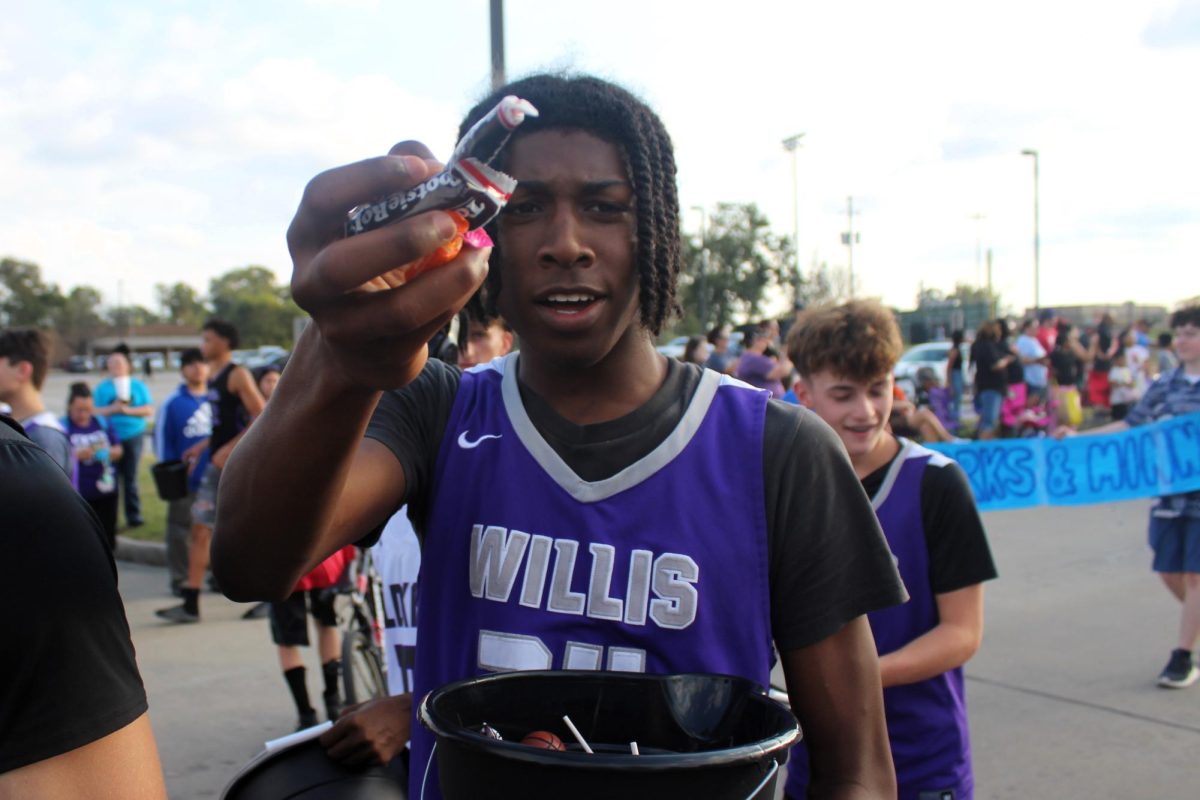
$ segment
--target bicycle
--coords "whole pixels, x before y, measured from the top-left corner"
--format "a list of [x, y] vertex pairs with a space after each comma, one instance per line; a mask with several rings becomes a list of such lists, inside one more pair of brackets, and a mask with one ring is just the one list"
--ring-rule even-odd
[[363, 549], [349, 565], [337, 591], [347, 602], [339, 603], [338, 626], [342, 639], [343, 690], [346, 706], [388, 695], [387, 664], [383, 649], [384, 611], [381, 581], [373, 563], [369, 549]]

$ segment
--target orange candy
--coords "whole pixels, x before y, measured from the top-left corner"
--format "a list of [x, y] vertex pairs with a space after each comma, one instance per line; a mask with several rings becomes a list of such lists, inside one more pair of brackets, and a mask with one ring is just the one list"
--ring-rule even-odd
[[456, 233], [455, 237], [420, 259], [405, 266], [401, 270], [405, 282], [411, 281], [419, 275], [429, 270], [447, 263], [457, 257], [463, 245], [463, 236], [467, 231], [469, 226], [467, 220], [459, 212], [448, 211], [447, 214], [453, 218], [456, 226]]

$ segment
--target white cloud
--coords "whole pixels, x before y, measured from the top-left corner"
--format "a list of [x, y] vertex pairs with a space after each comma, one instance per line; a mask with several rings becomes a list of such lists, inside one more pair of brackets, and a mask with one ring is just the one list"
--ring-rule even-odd
[[[854, 259], [868, 291], [899, 305], [911, 301], [920, 280], [941, 287], [976, 279], [976, 230], [994, 254], [997, 284], [1017, 307], [1032, 300], [1032, 175], [1023, 147], [1041, 152], [1043, 301], [1057, 304], [1104, 299], [1168, 302], [1181, 292], [1178, 275], [1200, 257], [1193, 197], [1200, 170], [1193, 151], [1200, 132], [1187, 82], [1200, 68], [1200, 49], [1190, 45], [1195, 5], [1171, 2], [1078, 4], [1065, 2], [778, 4], [745, 0], [733, 14], [629, 0], [586, 6], [528, 1], [506, 6], [510, 75], [559, 65], [597, 72], [632, 86], [660, 111], [676, 144], [683, 205], [757, 201], [782, 233], [792, 230], [792, 161], [780, 145], [787, 134], [807, 133], [796, 157], [801, 251], [844, 264], [845, 201], [854, 194], [862, 240]], [[211, 276], [242, 263], [263, 263], [282, 274], [289, 268], [282, 235], [304, 183], [321, 169], [383, 152], [399, 139], [422, 138], [438, 153], [450, 150], [459, 115], [484, 88], [488, 65], [485, 3], [454, 0], [437, 9], [348, 0], [246, 6], [217, 1], [200, 11], [73, 3], [25, 6], [7, 19], [0, 59], [0, 251], [38, 261], [63, 284], [126, 281], [128, 294], [149, 303], [153, 282], [186, 279], [203, 289]]]

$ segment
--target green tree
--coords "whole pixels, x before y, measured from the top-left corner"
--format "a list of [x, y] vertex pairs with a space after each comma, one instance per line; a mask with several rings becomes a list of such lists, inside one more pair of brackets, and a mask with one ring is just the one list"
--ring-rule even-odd
[[[728, 324], [736, 318], [757, 318], [768, 290], [790, 286], [788, 278], [792, 250], [790, 241], [771, 232], [768, 219], [754, 204], [719, 203], [709, 215], [705, 243], [684, 239], [684, 266], [679, 285], [679, 297], [684, 316], [676, 328], [682, 333], [700, 333], [718, 324]], [[704, 257], [705, 248], [708, 252], [707, 263]]]
[[[831, 267], [825, 262], [816, 263], [815, 261], [801, 287], [801, 298], [806, 306], [836, 304], [848, 300], [859, 292], [851, 292], [851, 278], [847, 268], [842, 265]], [[854, 289], [859, 288], [857, 279], [854, 279]]]
[[125, 305], [109, 308], [106, 317], [108, 323], [120, 333], [124, 333], [135, 327], [158, 323], [163, 320], [151, 310], [139, 305]]
[[182, 282], [171, 284], [156, 284], [155, 291], [157, 300], [163, 319], [174, 324], [197, 328], [201, 327], [209, 312], [198, 291], [190, 285]]
[[64, 302], [55, 315], [55, 328], [75, 353], [84, 353], [90, 340], [99, 335], [105, 324], [100, 312], [102, 297], [100, 291], [90, 286], [77, 286], [64, 298]]
[[291, 342], [293, 320], [304, 314], [291, 299], [289, 287], [276, 284], [274, 274], [265, 267], [253, 265], [234, 269], [210, 281], [209, 294], [213, 314], [234, 324], [239, 330], [243, 346], [252, 347], [267, 344], [282, 344]]
[[36, 263], [5, 257], [0, 262], [0, 325], [16, 327], [21, 326], [49, 327], [53, 325], [55, 315], [65, 301], [57, 285], [44, 283], [40, 268]]

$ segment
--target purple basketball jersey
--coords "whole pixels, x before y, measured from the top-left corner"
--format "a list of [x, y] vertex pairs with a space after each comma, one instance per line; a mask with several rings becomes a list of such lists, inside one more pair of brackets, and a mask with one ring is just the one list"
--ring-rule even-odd
[[[922, 682], [884, 689], [884, 704], [890, 743], [897, 776], [899, 800], [915, 800], [924, 793], [953, 800], [970, 800], [974, 794], [962, 668], [958, 667]], [[901, 449], [871, 501], [910, 597], [910, 601], [867, 614], [879, 655], [893, 652], [939, 624], [936, 599], [930, 585], [928, 552], [922, 519], [921, 487], [924, 470], [949, 464], [948, 457], [901, 438]], [[786, 790], [789, 798], [805, 798], [808, 784], [808, 753], [802, 743], [791, 750]]]
[[[761, 436], [768, 394], [707, 371], [677, 428], [650, 454], [608, 479], [590, 482], [577, 477], [536, 431], [521, 402], [516, 379], [516, 355], [464, 372], [435, 467], [422, 567], [415, 680], [416, 698], [446, 683], [491, 672], [525, 669], [596, 669], [663, 673], [710, 672], [739, 675], [767, 686], [772, 658]], [[418, 724], [412, 734], [410, 797], [439, 797], [430, 733]]]

